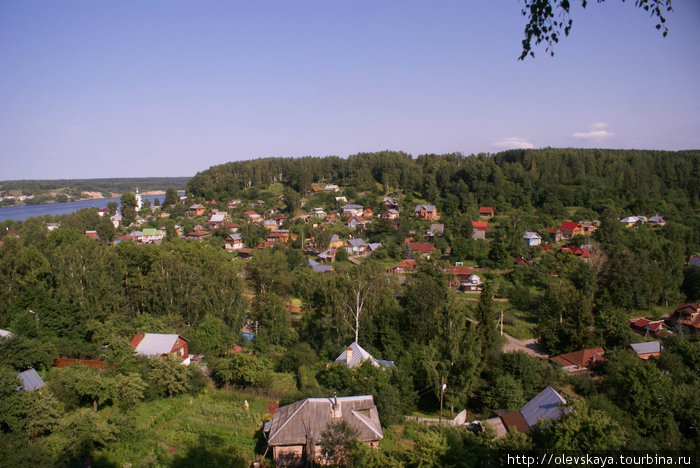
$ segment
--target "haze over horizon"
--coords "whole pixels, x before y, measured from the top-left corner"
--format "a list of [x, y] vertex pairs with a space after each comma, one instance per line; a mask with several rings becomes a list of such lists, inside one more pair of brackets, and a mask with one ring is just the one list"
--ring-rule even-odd
[[543, 48], [535, 48], [535, 58], [518, 61], [525, 22], [520, 2], [434, 3], [411, 1], [329, 3], [318, 1], [247, 3], [214, 1], [203, 4], [180, 1], [125, 2], [91, 2], [82, 0], [69, 3], [7, 1], [0, 5], [0, 155], [2, 180], [184, 176], [230, 161], [270, 157], [346, 155], [364, 151], [399, 150], [414, 154], [458, 152], [472, 154], [515, 148], [563, 147], [679, 150], [700, 148], [700, 3], [692, 0], [673, 0], [674, 11], [666, 15], [670, 34], [663, 39], [650, 15], [628, 3], [613, 1], [572, 8], [573, 27], [570, 36], [562, 39], [550, 58]]

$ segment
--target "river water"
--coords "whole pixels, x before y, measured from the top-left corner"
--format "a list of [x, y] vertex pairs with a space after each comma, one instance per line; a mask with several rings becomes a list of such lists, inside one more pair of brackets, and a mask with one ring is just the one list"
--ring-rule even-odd
[[[120, 198], [102, 198], [98, 199], [94, 199], [60, 203], [53, 203], [33, 205], [27, 205], [4, 207], [0, 207], [0, 222], [8, 220], [23, 221], [29, 218], [39, 216], [69, 214], [82, 209], [95, 207], [99, 209], [106, 208], [109, 202], [117, 202], [120, 206]], [[162, 202], [165, 197], [165, 193], [151, 195], [142, 195], [143, 200], [149, 199], [152, 205], [156, 197]]]

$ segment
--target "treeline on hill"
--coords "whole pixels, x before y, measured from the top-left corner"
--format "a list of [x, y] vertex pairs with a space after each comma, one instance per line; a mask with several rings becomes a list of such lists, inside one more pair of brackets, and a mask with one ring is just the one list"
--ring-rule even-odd
[[[289, 403], [305, 397], [373, 394], [388, 439], [378, 452], [354, 445], [349, 455], [356, 466], [479, 466], [482, 455], [493, 449], [695, 449], [700, 442], [699, 341], [681, 331], [665, 340], [661, 357], [643, 362], [627, 346], [643, 339], [627, 326], [631, 316], [672, 310], [679, 301], [700, 301], [700, 275], [685, 263], [688, 254], [700, 252], [699, 189], [700, 155], [696, 152], [661, 152], [545, 149], [468, 157], [453, 155], [411, 157], [402, 153], [377, 153], [338, 158], [271, 159], [224, 164], [198, 174], [188, 184], [188, 204], [163, 203], [169, 217], [154, 217], [138, 228], [166, 226], [168, 233], [161, 245], [109, 244], [119, 233], [93, 209], [59, 217], [0, 223], [0, 328], [11, 330], [16, 337], [0, 342], [0, 456], [5, 460], [59, 465], [135, 437], [129, 421], [139, 403], [202, 389], [201, 374], [166, 361], [135, 358], [128, 343], [135, 332], [178, 333], [190, 340], [190, 353], [202, 353], [213, 381], [221, 388], [251, 389]], [[379, 210], [383, 196], [397, 196], [402, 208], [398, 227], [377, 218], [360, 235], [384, 246], [355, 266], [344, 252], [336, 257], [333, 275], [314, 272], [303, 252], [305, 238], [327, 248], [332, 235], [359, 235], [341, 223], [315, 226], [294, 215], [318, 206], [337, 210], [334, 193], [308, 193], [314, 183], [340, 184], [347, 199]], [[186, 232], [208, 219], [184, 215], [189, 204], [234, 199], [243, 200], [228, 212], [238, 221], [254, 200], [264, 201], [261, 212], [276, 204], [290, 215], [283, 226], [299, 236], [289, 245], [255, 250], [251, 260], [239, 260], [222, 248], [229, 231], [219, 228], [205, 241], [184, 241], [174, 234], [176, 222]], [[549, 384], [562, 392], [575, 410], [565, 417], [499, 441], [461, 429], [407, 425], [393, 433], [403, 416], [418, 411], [433, 416], [439, 410], [442, 382], [446, 418], [466, 407], [473, 419], [487, 419], [497, 409], [517, 410]], [[595, 378], [568, 376], [559, 365], [521, 352], [504, 354], [496, 323], [503, 308], [506, 329], [515, 334], [522, 327], [551, 355], [598, 346], [604, 347], [606, 360]], [[596, 245], [589, 264], [570, 254], [523, 245], [522, 232], [571, 219], [600, 219], [595, 235], [575, 240]], [[433, 221], [414, 220], [413, 209], [416, 203], [436, 203], [445, 225], [431, 258], [419, 260], [404, 284], [386, 270], [409, 256], [403, 239], [423, 234]], [[449, 287], [446, 269], [457, 260], [484, 268], [482, 294], [469, 296]], [[366, 362], [355, 370], [332, 361], [358, 336], [360, 345], [376, 358], [394, 361], [395, 366], [381, 369]], [[30, 366], [42, 372], [49, 388], [41, 395], [16, 391], [12, 376]], [[112, 367], [100, 374], [84, 369], [51, 369], [57, 356], [105, 359]], [[478, 205], [494, 205], [498, 214], [487, 239], [472, 240], [471, 220], [478, 219]], [[622, 214], [662, 213], [668, 221], [664, 227], [637, 226], [627, 230], [618, 219]], [[265, 240], [266, 228], [241, 221], [240, 232], [249, 248]], [[535, 260], [532, 264], [513, 265], [514, 254]], [[243, 325], [257, 336], [251, 343], [240, 336]], [[123, 418], [105, 417], [105, 407], [118, 409]], [[47, 233], [46, 223], [61, 220], [61, 227]], [[86, 238], [85, 230], [97, 230], [101, 239]], [[165, 452], [155, 462], [168, 463]]]
[[187, 184], [188, 192], [195, 196], [218, 200], [236, 197], [245, 189], [251, 187], [265, 187], [273, 182], [283, 181], [299, 193], [306, 193], [314, 182], [326, 181], [355, 187], [358, 192], [375, 189], [376, 184], [381, 184], [386, 191], [415, 192], [439, 207], [447, 215], [467, 211], [479, 205], [495, 206], [499, 212], [509, 208], [533, 207], [553, 215], [560, 214], [566, 206], [581, 206], [602, 214], [606, 207], [629, 213], [663, 211], [666, 217], [682, 216], [683, 210], [699, 208], [700, 204], [700, 191], [697, 186], [700, 169], [700, 151], [663, 151], [563, 149], [547, 148], [538, 150], [512, 150], [493, 155], [463, 156], [459, 154], [411, 156], [400, 152], [361, 153], [344, 159], [337, 157], [272, 158], [222, 164], [196, 174]]

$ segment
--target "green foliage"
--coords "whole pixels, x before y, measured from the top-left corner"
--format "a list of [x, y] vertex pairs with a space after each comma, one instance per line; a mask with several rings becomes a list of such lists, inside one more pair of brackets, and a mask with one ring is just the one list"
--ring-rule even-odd
[[151, 385], [158, 389], [160, 394], [167, 394], [171, 397], [176, 394], [187, 392], [190, 386], [189, 379], [189, 375], [187, 369], [175, 356], [169, 355], [162, 358], [156, 357], [149, 359], [150, 371], [148, 375], [148, 379]]
[[266, 360], [262, 358], [244, 353], [234, 353], [232, 355], [219, 359], [212, 364], [212, 376], [219, 385], [230, 384], [236, 385], [242, 387], [257, 387], [262, 388], [270, 385], [272, 377], [272, 371], [271, 364]]
[[358, 436], [358, 431], [349, 425], [345, 420], [342, 419], [336, 422], [331, 422], [322, 433], [319, 443], [323, 457], [330, 462], [331, 466], [346, 467], [350, 459], [350, 454], [353, 447], [353, 442], [357, 440]]

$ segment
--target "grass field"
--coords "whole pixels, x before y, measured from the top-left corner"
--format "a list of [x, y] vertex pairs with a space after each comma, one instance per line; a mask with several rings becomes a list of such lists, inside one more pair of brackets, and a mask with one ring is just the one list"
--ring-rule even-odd
[[[143, 467], [152, 466], [249, 466], [250, 462], [259, 457], [262, 449], [261, 434], [262, 421], [270, 418], [265, 409], [271, 400], [258, 397], [209, 387], [198, 396], [184, 395], [142, 403], [127, 414], [131, 424], [121, 424], [129, 429], [121, 429], [119, 440], [95, 454], [93, 466]], [[244, 411], [244, 399], [250, 403], [249, 412]]]

